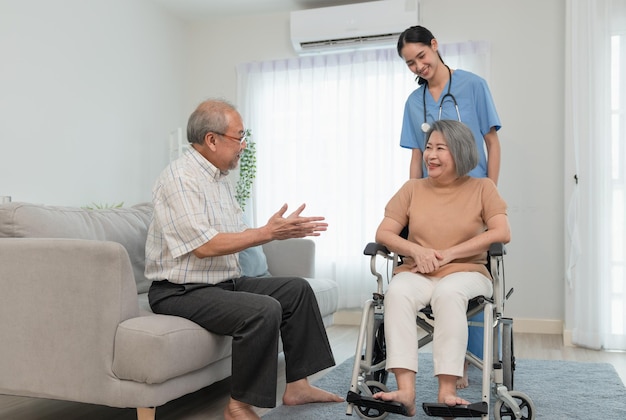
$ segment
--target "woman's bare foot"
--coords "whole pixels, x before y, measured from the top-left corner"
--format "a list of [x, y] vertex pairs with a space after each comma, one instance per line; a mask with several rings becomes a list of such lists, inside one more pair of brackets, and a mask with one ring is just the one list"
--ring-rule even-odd
[[260, 418], [254, 411], [252, 406], [248, 404], [230, 398], [229, 402], [224, 411], [224, 416], [225, 420], [259, 420]]
[[386, 392], [379, 392], [373, 395], [373, 398], [378, 399], [385, 401], [391, 401], [395, 402], [400, 403], [407, 409], [407, 417], [413, 417], [416, 413], [415, 394], [408, 391], [396, 390], [398, 391]]
[[[443, 403], [449, 406], [463, 405], [467, 405], [471, 403], [464, 399], [459, 397], [455, 394], [450, 395], [442, 395], [440, 390], [439, 398], [438, 396], [438, 401], [439, 403]], [[444, 417], [443, 420], [453, 420], [453, 418], [451, 417]]]
[[444, 403], [449, 406], [462, 405], [468, 405], [471, 403], [466, 400], [456, 395], [440, 395], [438, 399], [439, 404], [440, 403]]
[[[470, 403], [464, 399], [457, 396], [456, 393], [456, 382], [458, 378], [457, 376], [440, 374], [438, 377], [439, 384], [438, 401], [439, 403], [443, 403], [449, 406], [462, 405], [466, 405]], [[448, 420], [448, 417], [443, 419]]]
[[286, 384], [286, 388], [283, 397], [283, 405], [298, 405], [310, 403], [325, 402], [344, 402], [343, 398], [337, 395], [313, 386], [309, 384], [307, 378]]
[[464, 368], [463, 377], [459, 377], [456, 381], [456, 388], [459, 389], [463, 389], [468, 387], [469, 385], [468, 372], [469, 366], [469, 362], [465, 361]]

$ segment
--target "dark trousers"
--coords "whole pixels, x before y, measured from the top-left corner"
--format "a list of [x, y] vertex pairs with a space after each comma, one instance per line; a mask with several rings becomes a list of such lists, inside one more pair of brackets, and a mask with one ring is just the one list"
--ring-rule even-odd
[[276, 402], [278, 341], [281, 335], [286, 364], [286, 379], [288, 383], [304, 378], [335, 364], [315, 296], [308, 282], [302, 278], [272, 277], [256, 278], [244, 277], [215, 285], [201, 284], [176, 284], [165, 281], [154, 281], [149, 291], [149, 302], [154, 313], [179, 316], [189, 319], [211, 332], [232, 337], [232, 364], [231, 395], [234, 399], [258, 407], [274, 407]]

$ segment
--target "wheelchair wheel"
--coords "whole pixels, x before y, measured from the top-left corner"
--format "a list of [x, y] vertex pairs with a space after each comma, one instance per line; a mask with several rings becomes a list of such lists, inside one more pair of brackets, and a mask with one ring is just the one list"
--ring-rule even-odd
[[[373, 363], [376, 364], [381, 362], [386, 359], [386, 346], [384, 330], [384, 323], [380, 322], [374, 337], [373, 358]], [[373, 380], [381, 383], [386, 384], [388, 377], [388, 373], [386, 369], [382, 369], [377, 371], [373, 372], [372, 377]]]
[[[514, 391], [508, 392], [518, 405], [521, 411], [522, 416], [521, 419], [526, 420], [534, 420], [536, 411], [532, 401], [525, 393]], [[499, 399], [496, 403], [494, 409], [494, 420], [515, 420], [516, 418], [513, 409], [507, 405], [503, 400]]]
[[384, 369], [380, 370], [373, 373], [373, 377], [374, 381], [379, 382], [385, 384], [388, 378], [388, 373], [389, 372]]
[[[360, 406], [355, 406], [357, 415], [362, 418], [366, 419], [381, 420], [386, 418], [389, 413], [375, 408], [371, 408]], [[372, 395], [378, 392], [388, 392], [388, 389], [385, 384], [375, 381], [366, 381], [365, 384], [369, 389]]]
[[502, 357], [503, 379], [503, 385], [510, 391], [514, 390], [514, 379], [515, 363], [514, 348], [512, 326], [512, 320], [508, 319], [503, 319], [502, 328]]

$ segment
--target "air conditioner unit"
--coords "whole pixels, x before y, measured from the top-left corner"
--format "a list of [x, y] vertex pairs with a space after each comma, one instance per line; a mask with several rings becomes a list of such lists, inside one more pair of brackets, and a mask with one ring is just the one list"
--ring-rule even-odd
[[326, 53], [371, 48], [387, 48], [395, 46], [399, 35], [407, 28], [418, 24], [418, 0], [380, 0], [354, 4], [296, 11], [291, 12], [290, 19], [291, 38], [293, 46], [296, 52], [301, 55]]

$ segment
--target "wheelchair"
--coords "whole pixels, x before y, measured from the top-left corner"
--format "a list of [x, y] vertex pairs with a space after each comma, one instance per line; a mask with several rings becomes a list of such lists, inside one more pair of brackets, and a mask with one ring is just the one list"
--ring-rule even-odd
[[[535, 407], [528, 395], [514, 390], [515, 357], [513, 351], [513, 319], [503, 317], [504, 303], [512, 294], [513, 288], [505, 293], [503, 259], [506, 252], [503, 244], [495, 243], [490, 246], [487, 267], [493, 277], [493, 297], [479, 296], [469, 301], [467, 315], [469, 319], [480, 312], [484, 313], [483, 360], [470, 353], [466, 352], [466, 361], [482, 370], [482, 384], [481, 401], [467, 405], [448, 406], [440, 403], [423, 403], [422, 407], [427, 416], [454, 418], [475, 418], [489, 419], [491, 410], [494, 419], [535, 419]], [[386, 384], [388, 373], [385, 368], [386, 350], [384, 331], [384, 303], [383, 276], [377, 269], [378, 256], [384, 258], [388, 264], [392, 262], [394, 268], [402, 258], [391, 253], [382, 244], [370, 243], [365, 247], [364, 254], [370, 257], [370, 270], [377, 280], [377, 291], [364, 303], [350, 387], [346, 398], [347, 404], [346, 415], [352, 415], [354, 410], [359, 417], [366, 419], [384, 419], [391, 413], [407, 415], [406, 409], [402, 404], [374, 399], [372, 395], [380, 391], [389, 392]], [[419, 349], [433, 340], [434, 328], [432, 310], [429, 305], [417, 315], [416, 323], [427, 334], [418, 340]], [[495, 401], [492, 411], [490, 405], [492, 394]]]

